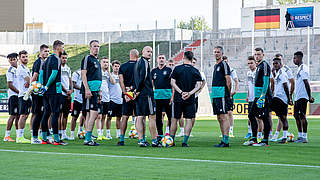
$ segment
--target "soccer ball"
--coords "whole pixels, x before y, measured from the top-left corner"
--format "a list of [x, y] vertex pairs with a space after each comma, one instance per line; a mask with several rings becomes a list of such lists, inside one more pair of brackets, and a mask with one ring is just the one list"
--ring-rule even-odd
[[34, 81], [31, 83], [32, 91], [33, 94], [38, 94], [41, 88], [42, 88], [42, 84], [40, 82]]
[[171, 147], [172, 146], [174, 142], [172, 137], [168, 136], [164, 136], [161, 140], [161, 143], [162, 147]]
[[290, 142], [294, 142], [294, 134], [293, 133], [289, 133], [287, 136], [287, 141]]
[[138, 137], [138, 133], [135, 129], [131, 129], [128, 134], [130, 139], [131, 137], [133, 139]]
[[83, 131], [82, 131], [78, 134], [78, 138], [81, 139], [85, 139], [85, 134], [87, 134]]

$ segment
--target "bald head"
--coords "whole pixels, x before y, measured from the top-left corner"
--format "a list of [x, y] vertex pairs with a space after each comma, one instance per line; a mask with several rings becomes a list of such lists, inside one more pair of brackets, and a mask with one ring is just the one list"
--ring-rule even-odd
[[139, 56], [139, 54], [138, 50], [134, 49], [130, 50], [130, 60], [137, 60]]
[[145, 46], [142, 51], [142, 56], [147, 59], [150, 59], [152, 55], [152, 48], [149, 46]]

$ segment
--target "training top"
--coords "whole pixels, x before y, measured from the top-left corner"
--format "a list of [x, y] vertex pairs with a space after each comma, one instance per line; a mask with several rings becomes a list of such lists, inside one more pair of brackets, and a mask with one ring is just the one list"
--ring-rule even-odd
[[151, 74], [151, 70], [149, 62], [143, 57], [141, 57], [137, 62], [134, 67], [134, 89], [136, 89], [136, 92], [140, 92], [139, 96], [142, 97], [152, 97], [154, 96], [152, 80]]
[[172, 97], [172, 93], [171, 80], [170, 76], [172, 72], [172, 69], [168, 67], [164, 66], [161, 70], [159, 67], [155, 68], [151, 71], [151, 74], [154, 86], [154, 98], [157, 99], [169, 99]]
[[229, 66], [230, 67], [230, 71], [231, 83], [231, 92], [233, 92], [235, 88], [235, 79], [238, 78], [236, 70], [233, 69], [233, 68]]
[[[264, 76], [268, 76], [266, 77], [270, 78], [271, 70], [271, 69], [268, 63], [264, 60], [262, 60], [262, 62], [258, 65], [256, 69], [255, 84], [255, 93], [254, 93], [256, 98], [259, 98], [261, 96], [263, 88], [264, 80]], [[266, 95], [267, 96], [271, 97], [270, 82], [268, 85], [268, 89]]]
[[[176, 80], [176, 84], [182, 91], [183, 92], [188, 92], [192, 91], [195, 87], [197, 82], [202, 80], [201, 75], [198, 69], [189, 64], [181, 64], [183, 65], [176, 66], [173, 71], [171, 75], [171, 78]], [[186, 100], [183, 100], [181, 94], [175, 90], [174, 97], [174, 102], [183, 102], [189, 104], [193, 104], [195, 101], [195, 93]]]
[[[206, 81], [206, 78], [204, 72], [200, 72], [201, 77], [201, 81], [205, 81], [204, 80]], [[197, 98], [199, 94], [199, 92], [195, 93], [195, 98]]]
[[45, 61], [44, 59], [43, 61], [43, 59], [39, 57], [34, 63], [32, 69], [32, 75], [33, 77], [34, 73], [36, 73], [40, 74], [40, 72]]
[[53, 70], [57, 70], [58, 72], [56, 76], [56, 77], [52, 83], [48, 88], [48, 89], [45, 93], [45, 94], [52, 95], [57, 94], [61, 94], [62, 91], [61, 86], [61, 60], [57, 55], [53, 53], [54, 54], [50, 55], [44, 63], [42, 67], [43, 73], [43, 85], [47, 85], [49, 78], [52, 73]]
[[20, 64], [19, 66], [18, 64], [17, 72], [16, 72], [18, 80], [18, 88], [19, 92], [18, 97], [23, 97], [25, 92], [29, 89], [24, 87], [27, 82], [25, 79], [25, 77], [27, 77], [31, 78], [31, 74], [29, 68], [26, 66], [22, 64]]
[[111, 73], [111, 76], [115, 79], [116, 83], [115, 84], [111, 84], [110, 79], [109, 77], [108, 82], [108, 84], [110, 96], [110, 100], [117, 104], [121, 104], [123, 103], [122, 92], [119, 82], [119, 76], [113, 73]]
[[[69, 68], [67, 64], [63, 65], [65, 66], [61, 65], [61, 82], [63, 87], [67, 90], [71, 89], [70, 88], [70, 85], [69, 78], [71, 78], [71, 71], [70, 66]], [[62, 90], [62, 95], [67, 96], [67, 94], [63, 91]]]
[[[79, 68], [78, 70], [72, 73], [72, 82], [75, 82], [77, 86], [81, 87], [82, 83], [81, 75], [81, 71]], [[81, 93], [80, 95], [80, 90], [74, 88], [74, 100], [79, 101], [77, 102], [81, 103], [83, 102], [82, 97]]]
[[230, 95], [229, 91], [228, 93], [228, 88], [226, 82], [226, 77], [227, 75], [231, 75], [230, 66], [224, 61], [219, 62], [221, 63], [215, 64], [213, 73], [212, 84], [212, 98], [220, 98], [229, 97]]
[[[17, 89], [19, 90], [18, 87], [18, 80], [17, 76], [16, 72], [17, 74], [17, 69], [15, 67], [11, 66], [10, 66], [7, 73], [6, 72], [6, 76], [7, 82], [12, 82], [13, 86]], [[18, 94], [10, 89], [9, 87], [8, 89], [8, 97], [10, 98], [12, 96], [18, 96]]]
[[110, 98], [109, 91], [108, 82], [109, 76], [107, 71], [103, 71], [102, 69], [102, 81], [101, 88], [102, 98], [102, 102], [110, 102]]
[[[99, 92], [101, 87], [102, 81], [102, 77], [101, 66], [98, 59], [92, 55], [88, 55], [84, 57], [81, 63], [81, 70], [87, 70], [87, 74], [86, 74], [88, 86], [89, 86], [90, 91], [94, 92], [97, 91]], [[81, 89], [81, 93], [85, 93], [85, 89], [83, 83], [82, 84]]]
[[301, 64], [298, 69], [297, 76], [296, 74], [295, 81], [295, 95], [294, 97], [295, 101], [296, 101], [303, 98], [309, 100], [309, 97], [303, 80], [308, 80], [309, 83], [309, 73], [308, 68], [305, 64]]
[[133, 76], [134, 67], [136, 63], [136, 61], [133, 61], [131, 60], [121, 65], [119, 70], [119, 74], [122, 74], [123, 75], [123, 79], [125, 87], [132, 87], [134, 84], [134, 74]]
[[255, 78], [256, 70], [252, 71], [250, 69], [247, 73], [248, 88], [249, 94], [248, 98], [248, 102], [253, 102], [255, 98], [254, 93], [254, 85], [255, 81], [254, 83]]
[[280, 99], [286, 104], [288, 104], [288, 99], [284, 89], [283, 83], [287, 83], [289, 89], [289, 82], [288, 78], [287, 73], [286, 73], [284, 68], [280, 68], [278, 72], [276, 72], [276, 75], [274, 79], [275, 83], [274, 92], [274, 97], [276, 97]]

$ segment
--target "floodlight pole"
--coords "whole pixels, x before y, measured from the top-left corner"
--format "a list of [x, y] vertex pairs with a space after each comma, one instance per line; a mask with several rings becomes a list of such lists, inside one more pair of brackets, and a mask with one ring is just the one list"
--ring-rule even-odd
[[310, 75], [310, 26], [308, 26], [307, 29], [307, 55], [308, 53], [307, 57], [307, 61], [309, 73]]
[[200, 69], [202, 73], [203, 71], [203, 32], [201, 29], [201, 33], [200, 36], [201, 34], [200, 41], [201, 39], [200, 48]]
[[153, 33], [153, 62], [152, 60], [153, 63], [152, 67], [155, 68], [155, 33]]
[[[111, 62], [111, 36], [109, 36], [108, 45], [108, 56], [109, 62]], [[108, 64], [110, 65], [110, 63]]]
[[252, 48], [251, 46], [251, 52], [252, 54], [251, 55], [255, 54], [254, 53], [254, 42], [255, 28], [255, 17], [254, 19], [255, 15], [253, 10], [253, 14], [252, 27], [252, 35], [250, 36], [252, 36], [251, 40], [251, 44]]

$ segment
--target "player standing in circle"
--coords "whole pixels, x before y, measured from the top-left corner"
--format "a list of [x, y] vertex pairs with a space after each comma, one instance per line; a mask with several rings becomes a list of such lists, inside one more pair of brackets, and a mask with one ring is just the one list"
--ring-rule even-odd
[[216, 63], [214, 67], [212, 82], [212, 101], [213, 111], [215, 115], [216, 115], [220, 125], [220, 129], [222, 134], [222, 141], [218, 144], [214, 146], [216, 147], [229, 147], [229, 135], [230, 123], [227, 116], [228, 114], [227, 100], [230, 98], [231, 85], [230, 68], [228, 64], [222, 59], [223, 55], [223, 47], [217, 45], [214, 49], [214, 55], [216, 59]]
[[11, 129], [14, 121], [15, 121], [15, 125], [17, 133], [15, 134], [18, 134], [18, 130], [19, 112], [19, 103], [18, 96], [19, 92], [18, 87], [18, 80], [16, 72], [17, 72], [17, 60], [18, 54], [16, 53], [12, 53], [7, 56], [10, 66], [7, 73], [6, 72], [6, 76], [8, 87], [8, 95], [9, 99], [8, 103], [9, 115], [10, 115], [8, 120], [7, 123], [5, 135], [3, 141], [14, 142], [14, 141], [10, 136]]
[[[271, 93], [270, 84], [270, 79], [271, 69], [268, 63], [263, 59], [264, 57], [263, 48], [255, 48], [255, 58], [257, 63], [257, 67], [255, 81], [255, 85], [254, 89], [255, 99], [251, 110], [249, 114], [249, 118], [251, 122], [252, 132], [252, 138], [248, 141], [243, 144], [249, 146], [268, 146], [268, 141], [270, 130], [270, 121], [269, 119], [270, 105], [272, 97]], [[258, 126], [256, 118], [262, 119], [264, 126], [264, 137], [262, 141], [258, 143], [257, 138], [257, 134]]]
[[295, 94], [294, 99], [295, 97], [294, 108], [294, 118], [295, 116], [298, 132], [298, 139], [294, 142], [301, 143], [308, 143], [307, 131], [308, 123], [306, 116], [307, 105], [308, 101], [313, 104], [314, 100], [314, 99], [311, 95], [311, 90], [309, 82], [309, 76], [308, 67], [304, 64], [303, 63], [303, 53], [300, 51], [294, 52], [294, 56], [293, 60], [294, 64], [298, 66], [298, 70], [295, 81]]
[[86, 111], [86, 120], [87, 124], [84, 145], [93, 146], [97, 146], [100, 145], [92, 140], [92, 131], [94, 127], [95, 121], [98, 115], [98, 104], [101, 100], [101, 89], [102, 77], [101, 66], [99, 62], [98, 57], [100, 46], [98, 40], [93, 40], [89, 42], [90, 50], [90, 54], [83, 58], [81, 65], [81, 72], [82, 84], [81, 91], [83, 98], [83, 111]]

